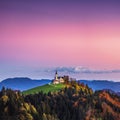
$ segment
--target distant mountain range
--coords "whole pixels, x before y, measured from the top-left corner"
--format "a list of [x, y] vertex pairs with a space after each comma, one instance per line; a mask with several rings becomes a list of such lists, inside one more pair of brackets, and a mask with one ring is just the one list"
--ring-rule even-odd
[[33, 80], [29, 78], [25, 78], [22, 77], [18, 78], [10, 78], [6, 79], [1, 82], [0, 83], [0, 89], [4, 86], [6, 88], [10, 88], [14, 90], [18, 90], [22, 91], [33, 88], [37, 86], [41, 86], [49, 83], [50, 81], [51, 83], [51, 80], [45, 79], [37, 80]]
[[85, 84], [89, 84], [87, 85], [95, 91], [96, 90], [98, 90], [109, 89], [116, 92], [120, 92], [120, 82], [116, 82], [104, 80], [95, 80], [91, 81], [87, 80], [81, 80], [79, 81]]
[[[4, 85], [4, 87], [13, 89], [14, 90], [18, 90], [22, 91], [30, 89], [35, 87], [44, 85], [50, 83], [51, 81], [52, 80], [48, 79], [34, 80], [29, 78], [19, 77], [21, 78], [10, 78], [6, 79], [1, 82], [0, 83], [0, 90]], [[96, 90], [104, 90], [102, 89], [110, 90], [114, 91], [120, 94], [120, 82], [116, 82], [104, 80], [100, 81], [102, 80], [95, 80], [91, 81], [87, 80], [80, 80], [80, 82], [86, 84], [95, 91]]]

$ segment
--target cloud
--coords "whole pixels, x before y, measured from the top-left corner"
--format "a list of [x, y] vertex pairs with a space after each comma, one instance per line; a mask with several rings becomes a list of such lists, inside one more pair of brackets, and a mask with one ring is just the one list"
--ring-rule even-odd
[[65, 73], [78, 74], [82, 73], [89, 74], [105, 74], [116, 73], [120, 73], [120, 72], [119, 68], [118, 70], [96, 70], [87, 68], [87, 67], [78, 66], [76, 67], [59, 67], [49, 68], [44, 71], [49, 72], [55, 72], [57, 69], [58, 72]]
[[41, 79], [40, 78], [42, 79], [43, 78], [53, 79], [55, 75], [56, 69], [58, 72], [58, 74], [59, 76], [68, 75], [73, 78], [76, 78], [78, 80], [84, 80], [82, 79], [89, 80], [107, 80], [120, 81], [120, 71], [119, 69], [107, 70], [99, 70], [93, 69], [86, 67], [81, 66], [71, 67], [64, 67], [60, 66], [62, 67], [54, 67], [38, 68], [38, 69], [34, 71], [34, 76], [36, 76], [35, 78], [39, 77], [37, 78]]

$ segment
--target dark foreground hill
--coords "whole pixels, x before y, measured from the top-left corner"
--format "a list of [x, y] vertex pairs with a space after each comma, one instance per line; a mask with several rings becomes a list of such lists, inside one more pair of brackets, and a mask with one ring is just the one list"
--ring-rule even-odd
[[98, 91], [94, 92], [87, 86], [83, 84], [72, 81], [73, 82], [66, 83], [64, 88], [60, 90], [57, 92], [50, 92], [46, 93], [40, 92], [36, 94], [28, 95], [22, 95], [22, 93], [18, 91], [13, 91], [9, 89], [4, 89], [4, 87], [0, 93], [0, 120], [120, 120], [120, 97], [107, 91]]

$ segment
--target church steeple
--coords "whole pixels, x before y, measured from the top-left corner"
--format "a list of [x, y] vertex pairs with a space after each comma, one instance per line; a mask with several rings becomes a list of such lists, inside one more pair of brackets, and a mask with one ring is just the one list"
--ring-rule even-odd
[[55, 78], [57, 81], [58, 79], [58, 74], [56, 69]]

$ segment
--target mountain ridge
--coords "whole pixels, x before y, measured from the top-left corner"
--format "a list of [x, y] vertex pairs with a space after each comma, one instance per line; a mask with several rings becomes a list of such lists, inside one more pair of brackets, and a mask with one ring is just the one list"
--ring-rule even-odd
[[[33, 79], [26, 77], [16, 77], [14, 78], [8, 78], [0, 82], [0, 88], [1, 90], [3, 86], [6, 88], [10, 88], [14, 90], [18, 90], [22, 91], [30, 89], [35, 87], [44, 85], [49, 83], [53, 80], [47, 79], [41, 79], [39, 80]], [[120, 93], [120, 82], [117, 82], [105, 80], [77, 80], [80, 81], [82, 83], [86, 84], [94, 90], [94, 91], [97, 90], [109, 89], [113, 91], [118, 92]]]
[[85, 84], [88, 84], [90, 88], [91, 87], [94, 91], [96, 90], [109, 89], [110, 89], [116, 92], [120, 92], [120, 82], [117, 82], [105, 80], [94, 80], [90, 81], [86, 80], [81, 80], [79, 81]]
[[36, 87], [37, 86], [41, 86], [50, 82], [52, 81], [48, 79], [46, 79], [36, 80], [25, 77], [17, 77], [13, 78], [9, 78], [4, 80], [0, 82], [0, 90], [4, 85], [4, 87], [13, 89], [14, 90], [20, 90], [21, 91]]

